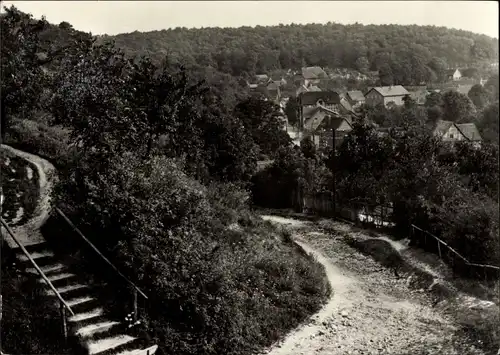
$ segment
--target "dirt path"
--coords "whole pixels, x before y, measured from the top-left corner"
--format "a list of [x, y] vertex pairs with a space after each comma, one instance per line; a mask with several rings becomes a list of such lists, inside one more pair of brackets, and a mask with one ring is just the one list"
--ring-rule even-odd
[[[40, 198], [36, 209], [33, 214], [33, 217], [26, 223], [21, 226], [14, 228], [14, 232], [16, 236], [24, 246], [41, 243], [45, 241], [39, 230], [40, 226], [46, 221], [49, 215], [51, 207], [50, 198], [50, 194], [57, 177], [55, 168], [50, 162], [35, 155], [24, 152], [6, 145], [1, 145], [1, 149], [4, 149], [17, 156], [29, 161], [37, 171], [39, 178], [38, 182], [40, 191]], [[14, 247], [18, 247], [10, 238], [6, 238], [6, 241]]]
[[311, 322], [293, 332], [282, 342], [268, 351], [266, 355], [283, 355], [378, 354], [416, 355], [421, 354], [441, 354], [445, 355], [462, 354], [483, 354], [482, 352], [466, 344], [455, 336], [456, 328], [452, 320], [441, 314], [430, 306], [430, 302], [425, 293], [411, 290], [403, 279], [397, 280], [391, 272], [384, 269], [370, 258], [364, 256], [348, 246], [339, 238], [319, 232], [312, 223], [271, 216], [262, 216], [276, 223], [285, 224], [294, 232], [294, 239], [309, 253], [313, 254], [324, 266], [333, 290], [332, 297], [322, 310], [313, 317]]

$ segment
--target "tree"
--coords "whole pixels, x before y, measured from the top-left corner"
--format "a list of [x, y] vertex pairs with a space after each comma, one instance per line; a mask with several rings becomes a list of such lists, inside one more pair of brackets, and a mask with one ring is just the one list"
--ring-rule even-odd
[[358, 71], [362, 72], [366, 72], [369, 68], [370, 64], [367, 57], [362, 56], [364, 57], [359, 57], [355, 62], [355, 67]]
[[500, 128], [499, 127], [499, 104], [498, 100], [487, 107], [483, 112], [482, 116], [477, 124], [479, 130], [482, 136], [485, 141], [494, 143], [498, 145]]
[[431, 60], [428, 64], [429, 68], [435, 72], [438, 82], [443, 82], [445, 79], [446, 70], [448, 66], [446, 62], [441, 58], [436, 57]]
[[258, 145], [262, 153], [268, 155], [273, 155], [281, 146], [288, 146], [292, 143], [290, 138], [283, 128], [283, 120], [279, 111], [279, 107], [273, 103], [257, 97], [251, 97], [238, 104], [235, 108], [235, 115], [242, 121], [243, 125]]
[[424, 106], [430, 108], [428, 107], [442, 106], [443, 104], [443, 95], [439, 92], [432, 91], [426, 98], [426, 100]]
[[465, 95], [456, 91], [447, 91], [443, 96], [443, 102], [442, 106], [443, 112], [443, 119], [459, 123], [464, 122], [468, 122], [472, 121], [476, 113], [474, 105], [470, 99]]
[[477, 109], [480, 110], [487, 106], [489, 99], [489, 94], [487, 90], [481, 85], [479, 84], [475, 84], [470, 90], [468, 94], [468, 96], [471, 100]]
[[480, 75], [478, 69], [473, 67], [471, 67], [461, 70], [462, 76], [469, 78], [478, 79], [480, 79]]
[[61, 55], [65, 48], [56, 47], [49, 50], [42, 47], [41, 33], [46, 30], [49, 25], [45, 18], [38, 20], [33, 19], [31, 15], [23, 13], [13, 6], [5, 9], [5, 13], [1, 15], [1, 37], [0, 42], [2, 47], [1, 56], [1, 86], [3, 114], [2, 119], [2, 136], [7, 132], [9, 117], [19, 115], [25, 118], [30, 118], [38, 107], [40, 108], [40, 97], [44, 88], [49, 83], [49, 77], [43, 67]]
[[487, 81], [484, 86], [484, 87], [490, 94], [490, 101], [493, 102], [499, 98], [499, 78], [498, 74], [493, 74]]
[[299, 109], [297, 101], [294, 97], [291, 97], [287, 102], [285, 106], [284, 112], [287, 117], [288, 121], [289, 124], [294, 126], [299, 123], [298, 120], [298, 109]]
[[383, 64], [381, 68], [379, 69], [379, 73], [380, 83], [382, 86], [393, 85], [394, 81], [394, 74], [392, 69], [390, 65], [388, 64]]

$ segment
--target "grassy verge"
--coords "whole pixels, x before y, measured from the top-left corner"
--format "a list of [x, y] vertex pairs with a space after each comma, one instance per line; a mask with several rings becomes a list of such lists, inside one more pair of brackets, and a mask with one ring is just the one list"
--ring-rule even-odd
[[[188, 354], [199, 353], [251, 354], [271, 345], [317, 312], [328, 298], [331, 292], [323, 266], [315, 261], [294, 244], [289, 233], [247, 212], [239, 216], [238, 227], [226, 231], [222, 238], [235, 243], [243, 243], [244, 247], [233, 249], [231, 254], [224, 254], [219, 265], [211, 271], [221, 276], [219, 286], [229, 293], [226, 297], [220, 296], [216, 315], [209, 304], [198, 303], [198, 307], [205, 308], [206, 319], [191, 320], [187, 317], [181, 323], [182, 313], [179, 309], [191, 307], [192, 300], [161, 298], [154, 294], [155, 289], [144, 290], [151, 299], [145, 302], [139, 297], [139, 308], [142, 313], [143, 325], [133, 330], [132, 334], [138, 334], [159, 345], [164, 353]], [[127, 313], [131, 311], [131, 292], [109, 267], [99, 261], [90, 250], [78, 242], [79, 237], [70, 238], [68, 231], [54, 215], [43, 230], [53, 245], [57, 245], [60, 255], [71, 254], [80, 273], [96, 284], [108, 284], [101, 288], [98, 295], [111, 317], [122, 321]], [[212, 328], [215, 320], [221, 323], [217, 333], [210, 334], [217, 341], [211, 349], [196, 341], [197, 337], [205, 336], [203, 327]], [[200, 280], [201, 286], [208, 294], [214, 291], [206, 288], [214, 287], [213, 283]], [[184, 287], [180, 280], [170, 286], [174, 288]]]
[[39, 197], [38, 177], [38, 173], [36, 169], [23, 159], [15, 156], [4, 150], [0, 150], [0, 164], [2, 164], [0, 178], [0, 183], [2, 187], [4, 196], [4, 202], [2, 206], [2, 217], [12, 226], [22, 225], [31, 217], [36, 208]]

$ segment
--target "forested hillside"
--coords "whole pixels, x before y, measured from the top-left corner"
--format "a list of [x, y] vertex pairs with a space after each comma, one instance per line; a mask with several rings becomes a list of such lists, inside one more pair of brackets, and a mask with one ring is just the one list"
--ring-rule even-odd
[[410, 75], [415, 80], [428, 81], [443, 74], [444, 69], [448, 67], [469, 65], [473, 63], [497, 61], [498, 40], [470, 32], [431, 26], [370, 25], [366, 26], [359, 24], [349, 25], [329, 24], [285, 25], [269, 27], [212, 28], [194, 29], [180, 28], [142, 33], [136, 32], [114, 36], [103, 36], [101, 40], [114, 39], [117, 45], [132, 55], [149, 55], [158, 60], [168, 55], [171, 60], [188, 65], [211, 66], [222, 72], [238, 75], [250, 74], [284, 68], [298, 68], [305, 65], [316, 65], [333, 68], [342, 67], [364, 70], [380, 70], [382, 75], [398, 77]]

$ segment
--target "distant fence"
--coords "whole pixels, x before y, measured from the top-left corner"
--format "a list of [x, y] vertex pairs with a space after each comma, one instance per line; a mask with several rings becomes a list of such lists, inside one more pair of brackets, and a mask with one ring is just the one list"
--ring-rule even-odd
[[328, 192], [304, 196], [303, 207], [305, 211], [311, 212], [323, 215], [336, 215], [357, 224], [360, 223], [366, 225], [370, 225], [378, 228], [383, 227], [387, 228], [392, 227], [392, 206], [386, 205], [373, 205], [360, 201], [351, 201], [347, 204], [337, 204], [335, 214], [333, 210], [333, 202], [332, 193]]
[[452, 267], [453, 269], [458, 271], [462, 274], [464, 274], [478, 278], [484, 278], [485, 280], [498, 279], [500, 276], [500, 267], [496, 266], [479, 264], [470, 262], [445, 242], [436, 236], [412, 224], [411, 225], [411, 233], [410, 240], [420, 246], [429, 251], [434, 252], [439, 255], [440, 259], [444, 261]]
[[[389, 205], [383, 206], [379, 205], [375, 206], [361, 201], [351, 201], [347, 204], [337, 204], [335, 214], [333, 210], [333, 199], [330, 191], [313, 195], [307, 195], [303, 197], [302, 206], [304, 211], [327, 216], [337, 216], [357, 224], [370, 227], [389, 229], [395, 226], [392, 222], [393, 207]], [[413, 224], [410, 224], [410, 240], [417, 246], [421, 247], [427, 251], [437, 254], [445, 262], [449, 265], [458, 273], [472, 277], [488, 280], [496, 279], [500, 278], [500, 266], [478, 264], [471, 262], [438, 237], [420, 228]]]

